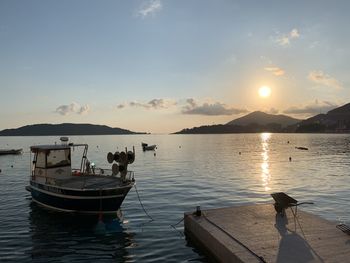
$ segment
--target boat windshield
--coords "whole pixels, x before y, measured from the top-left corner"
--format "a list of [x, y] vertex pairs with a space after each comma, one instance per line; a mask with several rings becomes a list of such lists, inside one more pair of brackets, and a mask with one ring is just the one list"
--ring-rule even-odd
[[47, 160], [46, 167], [49, 168], [64, 166], [70, 166], [71, 164], [71, 162], [70, 149], [66, 149], [60, 150], [62, 149], [58, 150], [50, 150], [47, 154]]

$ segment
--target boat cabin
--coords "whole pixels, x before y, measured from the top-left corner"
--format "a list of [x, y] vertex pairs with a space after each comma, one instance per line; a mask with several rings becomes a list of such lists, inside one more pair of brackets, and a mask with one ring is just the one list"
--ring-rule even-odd
[[[56, 184], [56, 180], [71, 178], [73, 171], [75, 175], [79, 174], [83, 174], [85, 171], [85, 163], [88, 162], [86, 158], [88, 145], [84, 144], [80, 144], [76, 145], [70, 144], [65, 144], [61, 145], [43, 145], [33, 146], [30, 148], [32, 153], [34, 153], [33, 163], [32, 170], [32, 180], [41, 183]], [[84, 151], [81, 163], [80, 169], [72, 169], [71, 160], [71, 147], [75, 146], [85, 146]]]

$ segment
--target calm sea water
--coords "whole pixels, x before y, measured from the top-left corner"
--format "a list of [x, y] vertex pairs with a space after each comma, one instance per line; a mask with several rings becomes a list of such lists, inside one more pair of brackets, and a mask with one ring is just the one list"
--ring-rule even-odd
[[[135, 172], [138, 191], [145, 209], [155, 219], [151, 222], [142, 209], [134, 188], [130, 191], [122, 206], [123, 218], [104, 218], [103, 222], [90, 217], [56, 213], [41, 208], [32, 203], [29, 193], [24, 190], [28, 183], [30, 168], [29, 145], [51, 143], [58, 141], [58, 137], [0, 137], [0, 148], [24, 148], [24, 154], [19, 156], [0, 156], [0, 250], [0, 261], [9, 262], [93, 262], [171, 262], [206, 261], [205, 257], [188, 243], [183, 235], [183, 224], [179, 223], [176, 230], [170, 226], [181, 220], [185, 211], [193, 211], [198, 204], [204, 209], [252, 203], [273, 203], [269, 193], [283, 190], [300, 201], [314, 201], [314, 205], [302, 208], [334, 222], [350, 223], [350, 135], [256, 134], [234, 134], [232, 135], [159, 135], [107, 136], [71, 136], [71, 141], [77, 143], [88, 143], [90, 147], [89, 158], [99, 166], [109, 167], [106, 157], [107, 152], [135, 146], [136, 150], [136, 161], [131, 167]], [[158, 145], [156, 156], [151, 152], [142, 152], [140, 142]], [[309, 147], [308, 151], [296, 150], [295, 146]]]

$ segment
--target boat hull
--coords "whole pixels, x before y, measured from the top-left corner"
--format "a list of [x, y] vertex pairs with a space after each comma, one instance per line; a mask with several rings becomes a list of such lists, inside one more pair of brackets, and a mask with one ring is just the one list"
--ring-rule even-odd
[[151, 145], [149, 146], [145, 146], [143, 147], [143, 151], [154, 151], [156, 149], [156, 145]]
[[22, 149], [11, 149], [7, 150], [0, 150], [0, 155], [18, 155], [22, 153]]
[[40, 205], [53, 210], [68, 212], [73, 212], [95, 214], [101, 214], [99, 213], [108, 214], [115, 213], [120, 207], [127, 194], [132, 187], [133, 183], [120, 187], [108, 189], [94, 190], [64, 189], [60, 187], [42, 184], [31, 181], [30, 186], [26, 189], [31, 192], [32, 200]]

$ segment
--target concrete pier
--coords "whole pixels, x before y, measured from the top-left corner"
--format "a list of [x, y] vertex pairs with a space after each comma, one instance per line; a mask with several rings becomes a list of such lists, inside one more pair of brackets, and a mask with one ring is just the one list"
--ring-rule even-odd
[[203, 210], [201, 216], [196, 216], [193, 212], [185, 214], [184, 222], [186, 236], [206, 252], [210, 256], [220, 262], [293, 262], [350, 262], [350, 236], [336, 228], [336, 223], [330, 222], [319, 217], [298, 209], [296, 219], [288, 208], [284, 217], [276, 214], [273, 204], [257, 205], [241, 206], [208, 210]]

